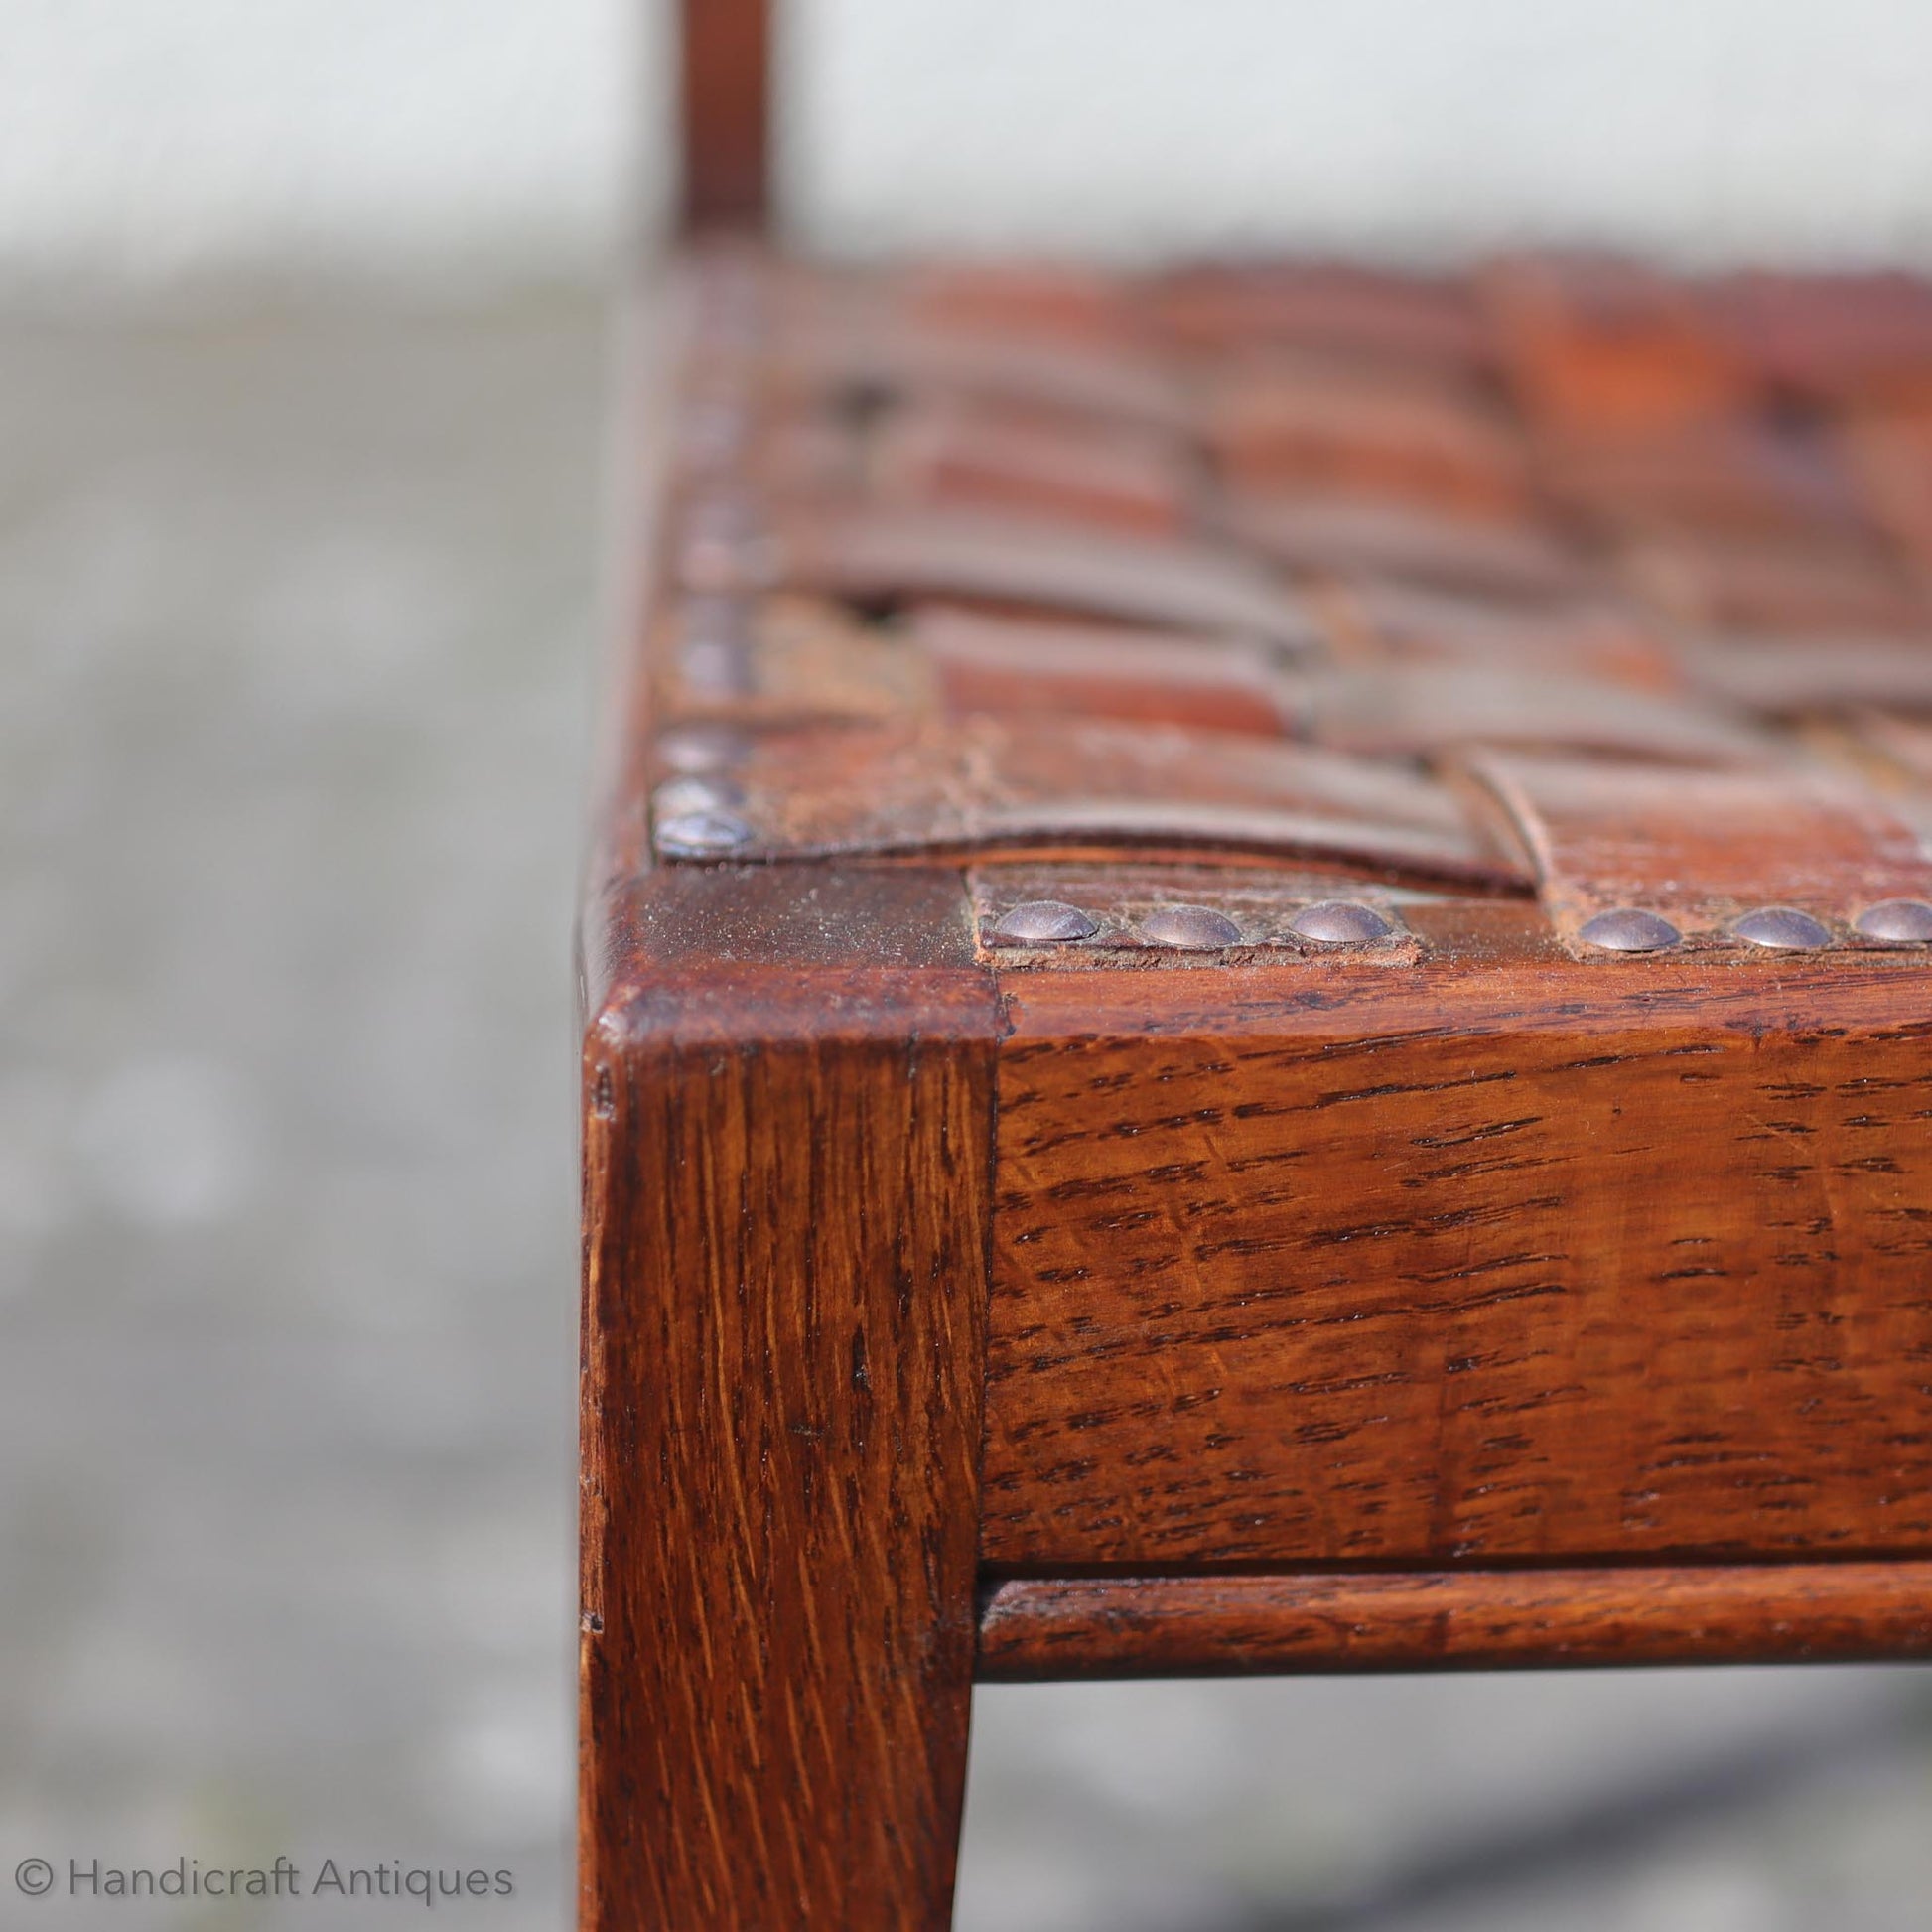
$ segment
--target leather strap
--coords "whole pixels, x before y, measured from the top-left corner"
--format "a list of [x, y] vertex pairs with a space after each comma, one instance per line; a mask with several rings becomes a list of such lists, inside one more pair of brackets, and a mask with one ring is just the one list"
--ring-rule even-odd
[[1192, 480], [1184, 447], [1138, 427], [1043, 423], [1028, 412], [934, 399], [903, 406], [873, 435], [870, 453], [872, 487], [887, 500], [987, 507], [1072, 521], [1160, 539], [1181, 536], [1193, 522]]
[[654, 821], [657, 854], [667, 860], [779, 861], [874, 855], [962, 853], [990, 856], [1032, 849], [1065, 854], [1126, 849], [1148, 856], [1174, 851], [1331, 863], [1428, 880], [1458, 880], [1505, 888], [1529, 883], [1521, 861], [1472, 824], [1449, 788], [1415, 771], [1238, 734], [1068, 720], [1028, 721], [979, 716], [952, 723], [806, 729], [745, 735], [723, 751], [706, 773], [704, 795], [681, 783], [670, 759]]
[[1381, 370], [1358, 371], [1318, 359], [1300, 364], [1279, 358], [1255, 366], [1238, 368], [1209, 382], [1204, 407], [1204, 437], [1227, 482], [1237, 489], [1366, 494], [1479, 515], [1517, 515], [1530, 508], [1528, 454], [1515, 424], [1477, 392], [1452, 383], [1390, 376]]
[[1725, 711], [1682, 695], [1665, 695], [1558, 672], [1529, 673], [1520, 666], [1433, 665], [1386, 665], [1367, 671], [1319, 669], [1282, 671], [1277, 680], [1278, 697], [1299, 735], [1331, 750], [1372, 757], [1430, 756], [1461, 746], [1561, 750], [1695, 766], [1771, 765], [1780, 758], [1776, 742]]
[[1932, 890], [1932, 872], [1911, 829], [1876, 793], [1826, 772], [1800, 769], [1693, 771], [1495, 754], [1473, 759], [1472, 769], [1506, 807], [1535, 864], [1543, 906], [1560, 936], [1587, 957], [1604, 950], [1589, 941], [1599, 915], [1636, 913], [1668, 922], [1683, 944], [1753, 947], [1735, 928], [1752, 913], [1783, 910], [1808, 914], [1839, 944], [1859, 943], [1855, 921], [1866, 907], [1902, 897], [1922, 901]]
[[688, 517], [677, 565], [687, 590], [744, 592], [780, 586], [895, 606], [928, 598], [971, 599], [1178, 629], [1246, 634], [1288, 650], [1313, 648], [1318, 636], [1307, 608], [1239, 551], [1182, 540], [1159, 542], [1012, 517], [882, 507], [793, 509], [762, 525], [747, 510], [744, 527], [728, 528], [724, 502]]
[[823, 290], [804, 284], [770, 290], [774, 312], [783, 320], [758, 373], [774, 390], [841, 395], [862, 405], [882, 395], [965, 398], [1069, 419], [1190, 436], [1195, 425], [1189, 400], [1172, 370], [1130, 344], [1057, 339], [1049, 333], [976, 327], [920, 315], [915, 305], [880, 291]]
[[1683, 287], [1633, 263], [1604, 258], [1547, 256], [1498, 265], [1486, 280], [1514, 386], [1535, 429], [1571, 443], [1638, 442], [1670, 437], [1742, 414], [1747, 402], [1746, 375]]
[[911, 640], [933, 667], [940, 703], [955, 718], [977, 713], [1103, 718], [1268, 737], [1283, 735], [1277, 668], [1268, 649], [1245, 638], [1181, 634], [1038, 620], [1025, 621], [945, 606], [923, 606], [911, 614]]
[[1825, 640], [1806, 636], [1731, 634], [1692, 639], [1681, 648], [1691, 686], [1759, 715], [1801, 718], [1809, 714], [1844, 714], [1871, 706], [1923, 714], [1932, 712], [1932, 655], [1922, 639], [1908, 636], [1834, 635]]
[[1453, 515], [1435, 508], [1348, 496], [1232, 496], [1226, 513], [1230, 534], [1287, 569], [1313, 576], [1360, 575], [1501, 599], [1571, 597], [1590, 587], [1586, 571], [1557, 533], [1536, 522]]

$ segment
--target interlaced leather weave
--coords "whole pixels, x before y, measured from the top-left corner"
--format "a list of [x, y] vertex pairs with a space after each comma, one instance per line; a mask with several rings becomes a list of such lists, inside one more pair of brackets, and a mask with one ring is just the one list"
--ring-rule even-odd
[[1137, 279], [1031, 265], [810, 270], [727, 244], [694, 255], [685, 279], [664, 593], [653, 615], [654, 718], [672, 736], [656, 807], [658, 856], [686, 862], [960, 849], [987, 858], [1099, 848], [1248, 862], [1272, 858], [1503, 892], [1534, 883], [1572, 946], [1602, 910], [1662, 915], [1691, 943], [1731, 943], [1752, 909], [1802, 910], [1839, 947], [1914, 943], [1932, 915], [1866, 916], [1932, 890], [1919, 844], [1932, 752], [1932, 289], [1903, 276], [1667, 278], [1627, 262], [1539, 257], [1434, 278], [1319, 264], [1189, 268]]

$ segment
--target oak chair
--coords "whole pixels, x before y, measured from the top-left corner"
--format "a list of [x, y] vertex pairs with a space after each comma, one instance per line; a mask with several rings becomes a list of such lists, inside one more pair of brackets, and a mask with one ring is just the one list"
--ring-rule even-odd
[[645, 580], [619, 647], [585, 916], [582, 1924], [587, 1932], [909, 1931], [948, 1923], [974, 1679], [1888, 1658], [1932, 1655], [1932, 294], [1897, 278], [1665, 280], [1628, 264], [1537, 259], [1439, 280], [1317, 264], [1203, 267], [1133, 279], [1018, 265], [840, 273], [765, 252], [767, 23], [760, 0], [690, 0], [684, 11], [685, 231], [638, 528]]

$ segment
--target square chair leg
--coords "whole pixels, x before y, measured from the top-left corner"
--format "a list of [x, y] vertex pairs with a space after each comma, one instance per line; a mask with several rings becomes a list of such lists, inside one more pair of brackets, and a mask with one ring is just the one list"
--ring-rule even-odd
[[[983, 979], [971, 969], [825, 977], [710, 967], [687, 982], [664, 960], [607, 992], [587, 1031], [582, 1928], [587, 1932], [914, 1932], [948, 1925], [964, 1779], [973, 1660], [993, 1027]], [[958, 927], [958, 882], [897, 874], [855, 887], [848, 937], [929, 900], [944, 932]]]

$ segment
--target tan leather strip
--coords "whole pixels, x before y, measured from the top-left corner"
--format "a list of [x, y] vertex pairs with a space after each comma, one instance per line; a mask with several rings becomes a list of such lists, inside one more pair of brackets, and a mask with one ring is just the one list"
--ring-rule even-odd
[[1185, 450], [1160, 433], [1133, 427], [1042, 421], [1031, 411], [933, 400], [895, 410], [879, 425], [868, 451], [870, 483], [885, 500], [979, 507], [1070, 520], [1137, 536], [1172, 540], [1193, 522], [1192, 480]]
[[1087, 347], [1145, 346], [1151, 334], [1144, 294], [1130, 278], [1098, 267], [1035, 260], [1005, 261], [976, 257], [963, 260], [921, 262], [900, 267], [897, 276], [903, 312], [915, 321], [941, 328], [1003, 332], [1067, 342]]
[[1845, 777], [1809, 769], [1691, 771], [1492, 754], [1475, 759], [1470, 767], [1504, 805], [1534, 859], [1544, 907], [1563, 940], [1590, 953], [1584, 929], [1600, 914], [1632, 910], [1668, 921], [1687, 943], [1749, 946], [1735, 937], [1732, 923], [1751, 912], [1780, 908], [1808, 914], [1828, 929], [1834, 944], [1857, 943], [1853, 921], [1869, 905], [1898, 898], [1924, 899], [1932, 890], [1932, 871], [1913, 832], [1882, 798]]
[[1847, 737], [1863, 766], [1889, 795], [1895, 793], [1900, 812], [1922, 830], [1932, 819], [1932, 717], [1905, 717], [1882, 711], [1862, 711], [1847, 721]]
[[1565, 673], [1608, 680], [1629, 687], [1661, 691], [1676, 688], [1678, 681], [1671, 650], [1659, 627], [1641, 618], [1633, 607], [1602, 596], [1507, 605], [1479, 596], [1413, 587], [1364, 575], [1330, 585], [1318, 602], [1332, 620], [1334, 651], [1346, 661], [1366, 663], [1406, 662], [1455, 664], [1538, 673]]
[[1283, 726], [1272, 653], [1250, 640], [1007, 618], [946, 606], [922, 606], [912, 614], [909, 643], [929, 661], [942, 706], [953, 716], [982, 712], [1111, 718], [1279, 737]]
[[1746, 378], [1687, 290], [1636, 264], [1602, 258], [1545, 258], [1506, 263], [1491, 271], [1485, 281], [1509, 370], [1531, 421], [1547, 432], [1572, 438], [1633, 441], [1674, 435], [1742, 411], [1749, 399]]
[[951, 724], [808, 729], [745, 737], [706, 771], [717, 809], [694, 805], [691, 787], [679, 786], [655, 817], [656, 847], [661, 859], [771, 861], [856, 855], [1055, 850], [1067, 855], [1131, 847], [1148, 857], [1172, 850], [1204, 850], [1220, 857], [1315, 858], [1383, 873], [1513, 886], [1529, 883], [1521, 861], [1473, 824], [1448, 788], [1414, 771], [1248, 736], [1110, 723], [978, 717]]
[[1311, 649], [1318, 639], [1311, 620], [1294, 595], [1241, 555], [1202, 544], [1138, 540], [1014, 518], [877, 508], [786, 517], [778, 527], [774, 568], [789, 584], [864, 600], [908, 601], [930, 597], [973, 598], [1171, 627], [1243, 633], [1280, 646]]
[[1932, 561], [1932, 413], [1922, 410], [1902, 421], [1875, 414], [1848, 425], [1841, 439], [1852, 467], [1863, 483], [1874, 517], [1923, 572]]
[[1667, 763], [1722, 766], [1771, 763], [1782, 754], [1775, 742], [1716, 706], [1551, 670], [1532, 671], [1520, 666], [1431, 665], [1388, 665], [1369, 670], [1285, 672], [1278, 681], [1285, 706], [1305, 736], [1329, 749], [1372, 756], [1429, 755], [1460, 745], [1609, 753]]
[[1932, 286], [1911, 275], [1893, 270], [1827, 274], [1754, 271], [1732, 276], [1707, 292], [1706, 303], [1733, 345], [1762, 380], [1817, 403], [1841, 403], [1878, 395], [1902, 378], [1907, 381], [1932, 366]]
[[957, 605], [919, 603], [900, 618], [874, 623], [827, 597], [782, 594], [763, 597], [690, 595], [666, 613], [655, 637], [659, 715], [669, 718], [729, 718], [752, 724], [801, 723], [810, 719], [882, 720], [990, 713], [1125, 720], [1277, 737], [1285, 735], [1274, 653], [1251, 639], [1003, 614]]
[[1486, 369], [1494, 359], [1475, 302], [1463, 284], [1343, 264], [1274, 263], [1181, 269], [1160, 279], [1147, 292], [1148, 307], [1168, 339], [1177, 346], [1206, 356], [1259, 346], [1464, 377]]
[[1663, 613], [1692, 627], [1830, 637], [1851, 632], [1923, 635], [1932, 614], [1923, 593], [1892, 560], [1873, 548], [1825, 530], [1808, 541], [1745, 542], [1692, 535], [1648, 536], [1628, 547], [1625, 574]]
[[1070, 343], [1051, 334], [969, 329], [924, 321], [870, 293], [800, 293], [760, 364], [761, 380], [780, 392], [855, 393], [868, 397], [960, 396], [1180, 434], [1192, 428], [1192, 408], [1174, 374], [1156, 361], [1118, 345]]
[[1631, 443], [1545, 439], [1540, 467], [1543, 485], [1562, 502], [1611, 530], [1632, 531], [1680, 526], [1717, 534], [1801, 539], [1816, 531], [1851, 527], [1857, 512], [1848, 482], [1818, 444], [1788, 431], [1754, 423], [1722, 422], [1665, 440]]
[[1530, 507], [1528, 451], [1520, 431], [1488, 403], [1454, 385], [1392, 379], [1383, 373], [1270, 360], [1234, 371], [1211, 386], [1205, 402], [1207, 444], [1228, 482], [1238, 487], [1351, 491], [1481, 513], [1520, 514]]
[[1826, 639], [1768, 635], [1715, 635], [1683, 646], [1685, 672], [1695, 687], [1755, 712], [1772, 716], [1844, 712], [1867, 706], [1894, 706], [1914, 713], [1932, 713], [1932, 652], [1924, 639], [1899, 636], [1863, 636], [1851, 633]]
[[1327, 576], [1385, 576], [1402, 582], [1502, 597], [1542, 598], [1574, 594], [1589, 584], [1588, 571], [1542, 523], [1460, 515], [1372, 497], [1323, 493], [1232, 496], [1226, 508], [1227, 528], [1237, 540], [1290, 569]]
[[867, 623], [831, 601], [801, 596], [751, 598], [692, 596], [667, 611], [656, 635], [658, 716], [681, 719], [715, 719], [754, 724], [794, 724], [813, 719], [865, 720], [931, 712], [936, 704], [930, 661], [894, 628]]

